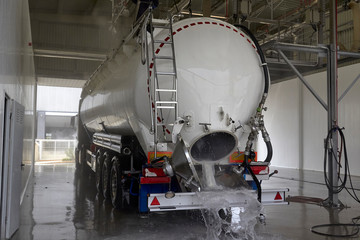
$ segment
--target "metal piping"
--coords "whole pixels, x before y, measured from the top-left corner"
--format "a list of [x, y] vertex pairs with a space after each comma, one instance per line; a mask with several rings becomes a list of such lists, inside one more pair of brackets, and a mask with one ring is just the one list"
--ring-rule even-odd
[[294, 72], [307, 88], [319, 102], [324, 108], [326, 110], [328, 110], [328, 106], [327, 105], [316, 92], [306, 80], [301, 74], [292, 64], [282, 51], [282, 50], [279, 49], [277, 50], [281, 56], [285, 61], [291, 68]]
[[332, 145], [331, 149], [328, 149], [328, 158], [329, 162], [328, 167], [329, 184], [327, 205], [330, 207], [340, 207], [340, 202], [338, 198], [338, 194], [333, 190], [338, 188], [338, 165], [336, 157], [333, 152], [337, 153], [338, 149], [338, 136], [336, 131], [331, 130], [338, 125], [338, 114], [337, 81], [338, 77], [337, 66], [337, 0], [333, 1], [330, 1], [329, 6], [330, 4], [330, 57], [327, 65], [330, 67], [329, 70], [330, 75], [328, 75], [327, 87], [328, 91], [327, 93], [328, 109], [328, 132], [331, 132]]
[[84, 60], [93, 61], [104, 61], [106, 58], [106, 54], [87, 53], [83, 52], [60, 51], [59, 50], [39, 49], [34, 49], [34, 56], [37, 57], [57, 58], [68, 59]]
[[320, 46], [301, 45], [297, 44], [279, 43], [278, 43], [274, 43], [274, 47], [276, 50], [293, 51], [297, 51], [313, 53], [325, 53], [329, 50], [326, 47]]
[[338, 55], [347, 57], [360, 58], [360, 53], [351, 52], [341, 51], [336, 52], [338, 53]]

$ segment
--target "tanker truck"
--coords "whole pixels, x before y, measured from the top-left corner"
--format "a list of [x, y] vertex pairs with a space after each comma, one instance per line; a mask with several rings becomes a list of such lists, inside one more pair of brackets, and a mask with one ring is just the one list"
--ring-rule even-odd
[[[188, 18], [183, 19], [179, 16], [171, 16], [165, 20], [154, 19], [151, 7], [138, 19], [120, 45], [101, 65], [83, 87], [79, 107], [78, 147], [76, 153], [76, 165], [80, 167], [89, 166], [95, 173], [96, 189], [117, 208], [125, 207], [129, 204], [137, 204], [140, 213], [152, 211], [164, 211], [203, 208], [195, 193], [228, 189], [252, 188], [259, 201], [270, 204], [283, 204], [286, 190], [261, 190], [261, 181], [269, 178], [269, 167], [272, 155], [272, 149], [270, 139], [264, 124], [263, 111], [270, 84], [268, 68], [259, 45], [249, 30], [241, 26], [235, 26], [223, 21], [206, 17]], [[257, 154], [254, 150], [255, 142], [260, 131], [265, 142], [268, 153], [265, 161], [257, 161]]]

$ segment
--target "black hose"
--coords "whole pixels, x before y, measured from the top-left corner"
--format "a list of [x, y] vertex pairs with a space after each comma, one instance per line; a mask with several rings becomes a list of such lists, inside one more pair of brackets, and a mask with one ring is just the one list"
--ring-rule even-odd
[[[348, 238], [358, 236], [359, 230], [359, 224], [350, 224], [352, 223], [347, 224], [343, 224], [339, 223], [340, 224], [327, 224], [317, 225], [310, 228], [311, 232], [312, 232], [319, 235], [330, 237], [340, 237], [344, 238], [344, 237]], [[345, 234], [334, 234], [324, 233], [316, 230], [314, 229], [324, 228], [327, 230], [332, 227], [334, 228], [338, 227], [342, 227], [340, 228], [342, 229], [346, 227], [352, 227], [355, 229], [351, 232], [353, 233]]]
[[169, 157], [165, 156], [162, 156], [154, 159], [149, 163], [154, 164], [155, 164], [159, 162], [167, 159]]
[[246, 168], [252, 177], [257, 187], [257, 192], [258, 198], [257, 198], [259, 202], [261, 202], [261, 198], [262, 194], [261, 196], [262, 191], [261, 189], [261, 185], [258, 179], [252, 170], [249, 164], [248, 163], [248, 157], [249, 156], [245, 155], [244, 160], [242, 164], [242, 166]]
[[270, 81], [269, 76], [268, 66], [267, 66], [265, 58], [261, 48], [256, 38], [255, 37], [248, 28], [242, 25], [238, 25], [238, 27], [248, 35], [254, 43], [256, 47], [261, 60], [265, 78], [265, 82], [264, 93], [268, 93]]
[[[348, 159], [346, 146], [344, 134], [340, 128], [336, 126], [329, 131], [325, 142], [324, 153], [324, 176], [326, 185], [328, 189], [332, 194], [336, 194], [341, 192], [346, 186], [348, 175]], [[345, 163], [344, 174], [344, 179], [343, 179], [341, 184], [335, 190], [332, 185], [331, 187], [330, 180], [327, 175], [327, 165], [328, 145], [332, 136], [333, 132], [337, 132], [338, 131], [343, 142], [344, 146]], [[335, 157], [337, 160], [337, 148], [335, 151], [331, 145], [331, 151], [332, 153]], [[337, 164], [340, 165], [340, 163]]]
[[270, 141], [266, 142], [265, 142], [267, 149], [267, 156], [264, 162], [271, 162], [273, 154], [273, 150], [272, 145]]

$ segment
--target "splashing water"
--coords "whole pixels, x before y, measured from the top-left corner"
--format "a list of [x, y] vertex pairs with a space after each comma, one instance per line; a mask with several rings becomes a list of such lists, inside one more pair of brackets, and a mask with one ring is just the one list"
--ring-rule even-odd
[[246, 189], [242, 189], [240, 190], [228, 190], [205, 192], [198, 192], [197, 195], [201, 202], [206, 207], [201, 211], [207, 230], [207, 235], [206, 239], [256, 239], [254, 228], [257, 222], [257, 218], [260, 214], [262, 210], [262, 205], [257, 200], [253, 192]]
[[196, 193], [202, 207], [201, 213], [207, 230], [205, 238], [198, 236], [195, 239], [214, 240], [225, 240], [229, 239], [248, 240], [279, 240], [284, 239], [279, 235], [274, 235], [267, 232], [264, 225], [258, 224], [258, 219], [263, 213], [263, 206], [257, 199], [256, 191], [247, 189], [249, 187], [242, 175], [236, 174], [235, 172], [225, 168], [222, 170], [218, 169], [216, 172], [214, 167], [215, 163], [211, 161], [203, 161], [201, 177], [202, 185], [202, 191]]

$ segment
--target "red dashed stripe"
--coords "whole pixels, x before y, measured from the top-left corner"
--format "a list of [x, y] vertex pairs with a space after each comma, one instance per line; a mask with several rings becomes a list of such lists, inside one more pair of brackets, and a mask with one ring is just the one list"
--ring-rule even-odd
[[171, 132], [167, 129], [166, 130], [166, 131], [169, 135]]
[[241, 36], [244, 37], [245, 37], [244, 34], [240, 33]]
[[160, 49], [158, 48], [155, 53], [158, 54], [160, 51]]
[[164, 43], [161, 43], [159, 47], [160, 47], [160, 48], [164, 46]]
[[213, 22], [212, 23], [213, 25], [217, 25], [219, 23]]
[[219, 25], [224, 27], [225, 25], [220, 23]]
[[248, 38], [247, 40], [251, 45], [251, 42]]
[[178, 28], [180, 29], [177, 29], [177, 33], [178, 32], [182, 31], [182, 28]]
[[185, 24], [184, 29], [186, 29], [190, 26], [188, 25], [186, 25]]
[[199, 25], [203, 24], [203, 22], [198, 22]]
[[192, 26], [193, 26], [197, 25], [194, 23], [189, 24]]
[[255, 50], [256, 48], [254, 44], [253, 43], [252, 46]]
[[231, 27], [230, 26], [226, 26], [226, 28], [231, 29]]
[[153, 68], [153, 63], [151, 63], [149, 67], [150, 69]]
[[205, 22], [205, 24], [210, 24], [210, 22]]
[[235, 29], [232, 30], [237, 33], [238, 31]]
[[160, 117], [157, 117], [158, 122], [161, 122], [162, 121]]
[[166, 40], [164, 41], [168, 41], [170, 38], [170, 37], [168, 37], [164, 39]]
[[173, 32], [172, 35], [175, 35], [176, 33], [177, 32]]

